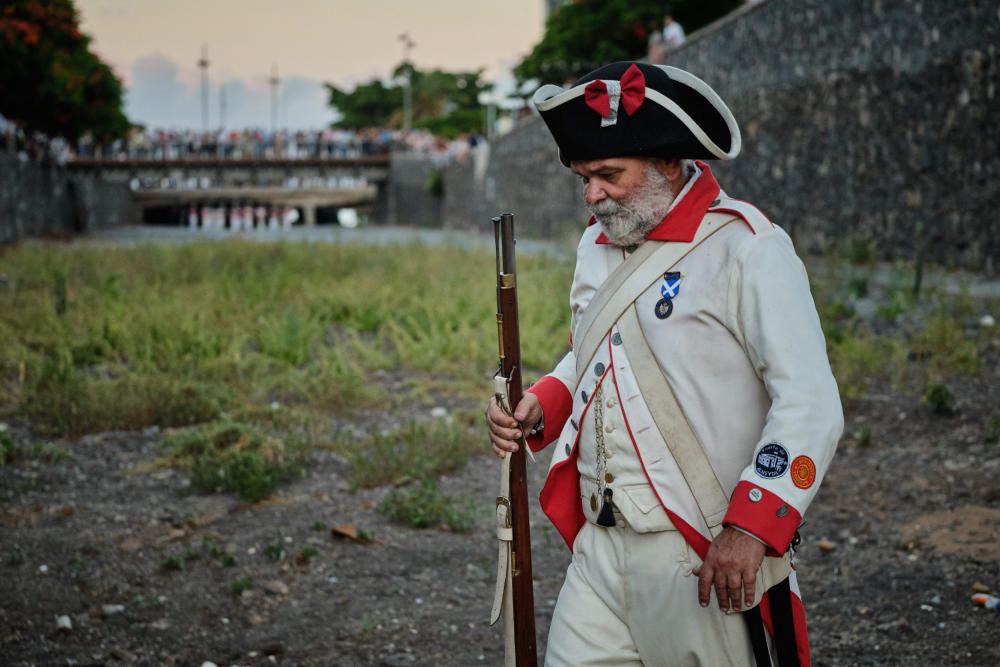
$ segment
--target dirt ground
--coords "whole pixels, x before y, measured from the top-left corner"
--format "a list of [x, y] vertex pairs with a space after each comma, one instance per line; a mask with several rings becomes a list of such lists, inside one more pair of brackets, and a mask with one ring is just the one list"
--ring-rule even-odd
[[[501, 630], [488, 626], [496, 546], [489, 526], [498, 473], [497, 461], [485, 453], [441, 482], [446, 492], [476, 498], [480, 522], [470, 535], [391, 525], [374, 510], [388, 488], [351, 493], [347, 463], [329, 451], [316, 451], [306, 476], [282, 487], [274, 499], [250, 506], [231, 497], [189, 494], [185, 474], [169, 469], [140, 470], [157, 456], [160, 435], [155, 429], [144, 433], [106, 433], [67, 443], [77, 460], [56, 462], [19, 461], [0, 468], [0, 664], [5, 665], [243, 665], [440, 665], [461, 667], [502, 664]], [[1000, 449], [988, 420], [1000, 406], [1000, 372], [994, 359], [981, 377], [951, 385], [958, 398], [958, 416], [936, 417], [920, 407], [918, 398], [885, 393], [850, 406], [847, 429], [832, 468], [807, 518], [797, 568], [809, 617], [814, 665], [1000, 665], [1000, 616], [970, 604], [974, 584], [1000, 589]], [[532, 519], [536, 608], [540, 653], [569, 553], [534, 502]], [[376, 541], [366, 544], [332, 536], [329, 528], [346, 522], [371, 533]], [[531, 469], [535, 496], [548, 460], [544, 456]], [[13, 421], [8, 426], [20, 440], [30, 438], [26, 425]], [[73, 628], [60, 631], [56, 618], [66, 615]]]

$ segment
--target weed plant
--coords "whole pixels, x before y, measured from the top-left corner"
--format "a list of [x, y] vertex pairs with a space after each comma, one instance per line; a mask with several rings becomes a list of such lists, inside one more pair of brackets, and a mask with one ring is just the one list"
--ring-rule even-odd
[[468, 532], [472, 527], [474, 520], [469, 501], [456, 500], [443, 493], [434, 481], [426, 480], [419, 485], [391, 491], [378, 507], [378, 511], [392, 520], [416, 528], [427, 528], [443, 526], [454, 532]]
[[302, 472], [308, 455], [308, 449], [303, 442], [292, 438], [281, 439], [266, 435], [251, 425], [229, 421], [219, 421], [169, 434], [162, 443], [167, 455], [167, 462], [190, 470], [192, 487], [196, 490], [209, 493], [218, 491], [235, 492], [245, 501], [256, 502], [269, 497], [277, 483]]
[[412, 479], [423, 480], [433, 478], [454, 470], [465, 464], [473, 454], [482, 453], [485, 448], [482, 434], [449, 420], [439, 420], [431, 423], [410, 422], [390, 432], [376, 432], [369, 437], [356, 442], [342, 442], [338, 446], [341, 452], [352, 464], [352, 484], [354, 488], [370, 488], [387, 484], [399, 484]]
[[[953, 295], [926, 289], [920, 300], [900, 286], [905, 283], [898, 274], [891, 275], [889, 288], [876, 293], [871, 289], [866, 275], [857, 275], [858, 267], [842, 258], [839, 264], [825, 265], [820, 275], [827, 278], [813, 281], [813, 291], [826, 337], [831, 364], [844, 401], [862, 398], [878, 385], [898, 390], [904, 387], [925, 388], [955, 377], [976, 374], [981, 370], [984, 333], [969, 323], [982, 304], [977, 304], [965, 293]], [[869, 315], [862, 317], [855, 308], [860, 299], [872, 299], [874, 303]]]
[[26, 444], [16, 444], [8, 431], [0, 431], [0, 467], [18, 460], [29, 460], [42, 461], [48, 463], [54, 463], [62, 461], [75, 461], [76, 457], [68, 450], [49, 442], [37, 442]]

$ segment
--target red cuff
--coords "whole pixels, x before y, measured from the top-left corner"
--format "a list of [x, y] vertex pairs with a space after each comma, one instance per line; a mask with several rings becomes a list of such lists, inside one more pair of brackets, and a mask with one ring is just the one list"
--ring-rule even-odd
[[527, 391], [538, 397], [543, 414], [544, 422], [544, 430], [540, 433], [526, 437], [529, 448], [533, 451], [539, 451], [558, 437], [570, 416], [572, 408], [572, 397], [569, 391], [561, 381], [551, 376], [544, 376]]
[[761, 487], [746, 481], [740, 481], [732, 495], [729, 507], [723, 523], [738, 527], [751, 533], [764, 541], [775, 555], [781, 555], [787, 551], [797, 529], [801, 522], [801, 515], [797, 510], [777, 495]]

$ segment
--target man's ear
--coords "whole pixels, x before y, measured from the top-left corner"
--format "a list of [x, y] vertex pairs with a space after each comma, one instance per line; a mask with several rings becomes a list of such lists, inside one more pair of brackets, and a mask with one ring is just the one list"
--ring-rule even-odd
[[667, 179], [671, 186], [675, 186], [683, 180], [683, 161], [679, 159], [660, 159], [655, 162], [657, 170]]

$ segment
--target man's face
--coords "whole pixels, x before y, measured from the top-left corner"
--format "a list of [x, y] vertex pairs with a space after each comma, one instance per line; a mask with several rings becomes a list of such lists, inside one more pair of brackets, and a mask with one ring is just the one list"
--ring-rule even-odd
[[626, 246], [638, 243], [662, 220], [673, 201], [673, 194], [668, 181], [658, 169], [657, 162], [639, 158], [612, 158], [600, 160], [571, 162], [571, 167], [580, 177], [584, 187], [584, 199], [587, 207], [602, 226], [609, 239], [616, 245]]
[[648, 162], [641, 158], [628, 157], [624, 158], [614, 158], [586, 161], [571, 161], [571, 168], [580, 178], [584, 186], [584, 200], [588, 207], [595, 205], [608, 197], [620, 203], [646, 183], [646, 166]]

